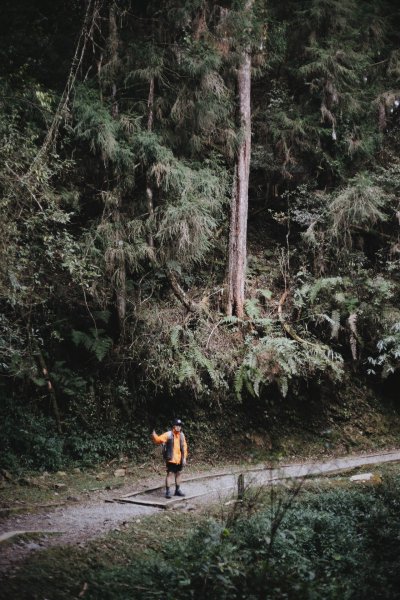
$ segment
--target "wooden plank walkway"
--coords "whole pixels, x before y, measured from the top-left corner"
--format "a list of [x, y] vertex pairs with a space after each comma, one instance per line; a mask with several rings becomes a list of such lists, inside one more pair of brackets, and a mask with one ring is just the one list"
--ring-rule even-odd
[[152, 500], [141, 498], [139, 494], [132, 494], [133, 498], [125, 497], [115, 498], [114, 501], [124, 503], [128, 503], [147, 506], [152, 506], [157, 507], [163, 509], [167, 509], [172, 506], [192, 499], [197, 498], [208, 493], [209, 492], [203, 492], [199, 494], [187, 495], [183, 497], [178, 497], [169, 499], [157, 500]]
[[[266, 465], [258, 465], [250, 469], [236, 468], [228, 472], [222, 472], [196, 476], [182, 480], [182, 484], [189, 493], [184, 497], [173, 498], [169, 500], [155, 496], [154, 492], [163, 491], [165, 486], [159, 486], [139, 491], [134, 491], [119, 497], [114, 498], [114, 502], [123, 502], [166, 509], [188, 500], [194, 499], [206, 495], [224, 495], [235, 494], [237, 490], [237, 477], [243, 474], [247, 485], [269, 485], [290, 479], [303, 478], [319, 475], [324, 475], [341, 472], [368, 465], [400, 461], [400, 451], [394, 450], [380, 453], [332, 458], [325, 461], [317, 461], [305, 463], [298, 463], [282, 465], [274, 468]], [[198, 492], [198, 485], [202, 481], [202, 490]]]

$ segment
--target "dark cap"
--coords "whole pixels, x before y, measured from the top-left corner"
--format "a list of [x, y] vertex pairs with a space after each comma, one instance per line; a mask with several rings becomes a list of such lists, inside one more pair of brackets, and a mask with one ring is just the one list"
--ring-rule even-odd
[[174, 425], [172, 426], [183, 426], [183, 422], [179, 419], [174, 419], [172, 424]]

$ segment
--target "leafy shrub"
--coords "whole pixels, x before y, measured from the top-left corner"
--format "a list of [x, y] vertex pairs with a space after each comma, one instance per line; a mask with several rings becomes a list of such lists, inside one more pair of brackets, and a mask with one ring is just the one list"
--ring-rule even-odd
[[106, 459], [126, 454], [133, 460], [138, 457], [139, 443], [131, 426], [103, 429], [97, 427], [95, 431], [91, 433], [82, 430], [73, 423], [66, 425], [67, 433], [63, 435], [57, 434], [55, 425], [52, 418], [34, 414], [24, 406], [13, 403], [9, 400], [0, 407], [0, 467], [13, 471], [34, 470], [43, 470], [56, 471], [69, 464], [94, 465]]
[[19, 469], [46, 470], [59, 470], [64, 463], [63, 450], [63, 440], [61, 436], [55, 433], [56, 428], [52, 419], [48, 417], [33, 414], [20, 405], [16, 405], [9, 401], [4, 401], [0, 410], [0, 466], [14, 471]]
[[387, 377], [398, 369], [400, 368], [400, 322], [398, 322], [392, 325], [390, 333], [378, 341], [377, 345], [378, 353], [378, 357], [368, 357], [368, 362], [373, 366], [367, 371], [371, 374], [375, 374], [375, 368], [379, 369], [383, 378]]
[[235, 392], [240, 399], [244, 386], [251, 395], [260, 396], [260, 386], [275, 381], [278, 385], [283, 398], [288, 394], [289, 383], [292, 379], [302, 377], [306, 378], [316, 374], [329, 374], [333, 380], [339, 380], [342, 376], [342, 357], [337, 353], [333, 352], [330, 348], [319, 343], [300, 344], [296, 341], [280, 336], [275, 337], [267, 336], [259, 338], [256, 343], [252, 337], [248, 336], [245, 341], [246, 354], [235, 376]]
[[105, 599], [142, 598], [186, 599], [263, 598], [329, 599], [346, 598], [350, 599], [377, 598], [388, 600], [397, 599], [400, 582], [400, 553], [398, 539], [400, 520], [398, 509], [400, 498], [400, 481], [393, 480], [377, 489], [337, 490], [320, 493], [310, 493], [286, 510], [285, 501], [276, 503], [278, 510], [269, 507], [250, 517], [245, 515], [229, 523], [212, 519], [199, 527], [184, 541], [167, 540], [161, 552], [148, 555], [143, 560], [132, 562], [129, 566], [98, 569], [90, 582], [88, 597]]
[[126, 454], [133, 460], [138, 456], [139, 444], [137, 440], [130, 439], [128, 429], [120, 427], [117, 431], [109, 431], [103, 432], [99, 431], [95, 434], [90, 434], [86, 432], [76, 431], [65, 440], [65, 454], [71, 459], [85, 466], [93, 465], [106, 459], [115, 457], [121, 454]]

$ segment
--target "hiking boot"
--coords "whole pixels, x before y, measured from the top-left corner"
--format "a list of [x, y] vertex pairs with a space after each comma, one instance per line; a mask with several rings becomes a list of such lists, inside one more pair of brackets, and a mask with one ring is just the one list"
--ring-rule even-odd
[[186, 495], [178, 488], [177, 488], [174, 495], [177, 496], [183, 497]]
[[167, 499], [171, 499], [172, 497], [171, 493], [169, 488], [166, 489], [165, 498]]

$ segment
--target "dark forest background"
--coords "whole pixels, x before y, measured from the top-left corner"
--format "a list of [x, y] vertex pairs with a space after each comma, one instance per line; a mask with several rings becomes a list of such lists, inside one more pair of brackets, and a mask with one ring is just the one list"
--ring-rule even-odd
[[[400, 161], [400, 9], [387, 0], [302, 0], [241, 2], [98, 0], [75, 1], [3, 0], [0, 27], [0, 374], [2, 461], [4, 468], [58, 468], [69, 460], [96, 461], [124, 450], [133, 457], [142, 452], [146, 428], [163, 427], [174, 414], [186, 419], [193, 439], [211, 439], [210, 422], [219, 423], [217, 436], [240, 435], [243, 426], [269, 433], [276, 444], [283, 419], [306, 431], [327, 412], [344, 414], [348, 402], [358, 403], [360, 415], [369, 401], [396, 404], [399, 381], [400, 333], [399, 285]], [[243, 139], [237, 91], [237, 75], [244, 52], [251, 56], [251, 101], [252, 123], [245, 300], [243, 312], [226, 309], [230, 223], [238, 151]]]

